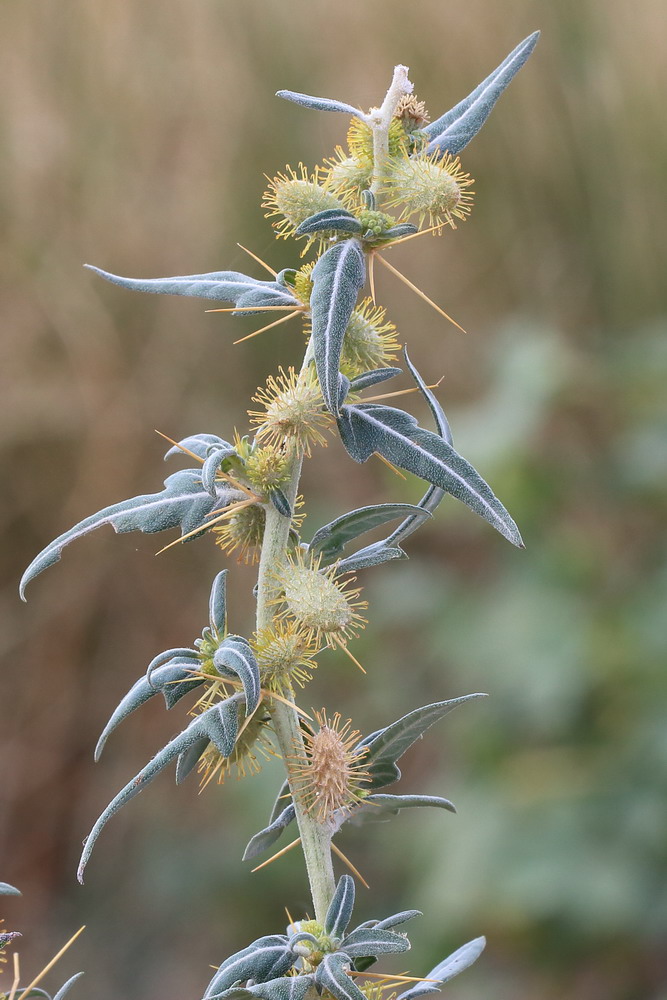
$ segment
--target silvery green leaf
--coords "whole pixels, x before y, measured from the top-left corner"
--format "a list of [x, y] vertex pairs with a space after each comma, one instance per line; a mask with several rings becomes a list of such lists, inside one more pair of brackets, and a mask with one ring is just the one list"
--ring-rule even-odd
[[282, 516], [290, 518], [292, 517], [292, 509], [288, 500], [283, 491], [276, 487], [270, 491], [269, 496], [272, 503], [275, 508]]
[[383, 241], [390, 240], [395, 240], [406, 236], [415, 234], [418, 231], [417, 227], [409, 223], [402, 223], [383, 231], [378, 238]]
[[198, 457], [203, 461], [214, 451], [230, 449], [233, 445], [216, 435], [204, 433], [200, 433], [183, 438], [178, 444], [170, 447], [164, 456], [165, 460], [176, 455], [184, 455], [189, 451]]
[[370, 738], [363, 738], [358, 745], [358, 749], [365, 745], [369, 748], [364, 758], [364, 769], [370, 773], [372, 787], [377, 787], [375, 764], [387, 762], [393, 764], [436, 722], [460, 705], [484, 695], [478, 693], [431, 704], [414, 710]]
[[83, 972], [79, 972], [71, 977], [58, 991], [53, 998], [53, 1000], [64, 1000], [64, 998], [69, 992], [71, 988], [84, 974]]
[[540, 34], [538, 30], [521, 42], [489, 76], [462, 101], [423, 130], [430, 141], [426, 153], [435, 152], [457, 154], [474, 138], [486, 121], [497, 100], [517, 72], [524, 64], [534, 49]]
[[222, 463], [231, 456], [236, 454], [235, 450], [230, 444], [227, 448], [211, 451], [203, 464], [201, 471], [201, 477], [203, 486], [212, 496], [216, 496], [217, 483], [216, 482], [216, 477]]
[[109, 506], [83, 520], [49, 544], [33, 561], [23, 575], [20, 586], [21, 597], [25, 600], [25, 590], [27, 583], [44, 570], [60, 560], [63, 548], [73, 541], [105, 524], [110, 524], [118, 534], [136, 530], [146, 533], [153, 533], [176, 527], [181, 527], [183, 535], [200, 526], [202, 531], [206, 530], [206, 517], [215, 509], [226, 506], [233, 494], [227, 489], [219, 491], [213, 498], [202, 487], [200, 470], [186, 469], [170, 475], [164, 482], [164, 490], [159, 493], [139, 496]]
[[401, 953], [410, 950], [410, 943], [406, 937], [385, 929], [379, 929], [376, 924], [376, 928], [358, 928], [351, 932], [340, 944], [340, 949], [352, 958], [376, 957], [383, 954]]
[[5, 895], [20, 896], [21, 894], [20, 890], [9, 884], [4, 882], [0, 882], [0, 895]]
[[402, 503], [387, 503], [359, 508], [340, 517], [317, 530], [308, 547], [310, 551], [321, 553], [325, 563], [333, 561], [351, 540], [390, 521], [409, 514], [422, 519], [431, 515], [427, 512], [414, 505]]
[[243, 855], [243, 861], [252, 859], [264, 852], [277, 841], [283, 830], [295, 819], [295, 806], [290, 802], [271, 823], [270, 825], [253, 836], [247, 845]]
[[[407, 348], [403, 348], [406, 363], [422, 394], [425, 398], [431, 410], [435, 421], [437, 432], [447, 444], [453, 447], [453, 441], [448, 420], [439, 402], [409, 359]], [[387, 545], [391, 547], [396, 546], [420, 527], [423, 521], [409, 516], [399, 525], [386, 541]], [[430, 486], [419, 502], [419, 506], [432, 513], [435, 511], [447, 492], [437, 486]]]
[[354, 880], [348, 875], [344, 873], [339, 880], [325, 917], [324, 925], [325, 933], [334, 938], [339, 938], [343, 936], [349, 924], [353, 911], [355, 899], [355, 889]]
[[270, 823], [272, 823], [281, 813], [284, 809], [287, 802], [292, 800], [291, 799], [290, 789], [288, 780], [285, 780], [282, 785], [275, 800], [270, 817]]
[[385, 367], [366, 372], [353, 378], [350, 383], [350, 390], [356, 392], [396, 376], [402, 373], [402, 369], [395, 367]]
[[313, 288], [310, 300], [313, 350], [318, 377], [325, 403], [332, 413], [337, 414], [339, 409], [339, 365], [344, 336], [360, 290], [365, 281], [365, 258], [361, 245], [354, 237], [333, 245], [319, 258], [312, 272]]
[[[220, 715], [221, 705], [227, 703], [220, 703], [194, 718], [186, 728], [155, 755], [151, 761], [119, 792], [98, 818], [85, 842], [77, 875], [82, 884], [84, 871], [100, 833], [106, 824], [120, 808], [136, 795], [166, 767], [194, 744], [201, 741], [206, 737], [220, 748], [228, 747], [228, 729]], [[234, 697], [227, 701], [234, 702]]]
[[395, 815], [401, 810], [405, 808], [430, 806], [440, 808], [455, 813], [456, 809], [452, 802], [447, 799], [438, 796], [422, 795], [395, 795], [374, 793], [365, 798], [363, 808], [366, 818], [371, 820], [375, 817], [372, 815], [376, 812], [379, 818], [388, 814]]
[[181, 785], [198, 763], [200, 759], [210, 745], [210, 741], [208, 736], [203, 736], [181, 753], [177, 758], [175, 778], [177, 785]]
[[216, 1000], [252, 1000], [252, 998], [260, 998], [260, 1000], [305, 1000], [306, 995], [314, 988], [314, 975], [299, 975], [281, 977], [247, 987], [233, 987], [220, 994], [216, 994]]
[[157, 668], [153, 673], [150, 682], [145, 676], [140, 678], [121, 700], [105, 727], [98, 741], [94, 756], [95, 761], [99, 760], [109, 736], [123, 720], [157, 693], [162, 691], [169, 710], [184, 694], [203, 683], [202, 679], [191, 679], [192, 672], [197, 669], [197, 660], [189, 660], [189, 666], [182, 660], [178, 663], [169, 662]]
[[295, 279], [298, 272], [296, 268], [285, 268], [276, 274], [275, 280], [282, 285], [289, 288], [293, 288]]
[[350, 388], [350, 381], [346, 376], [339, 372], [338, 377], [338, 407], [342, 406], [348, 396]]
[[135, 279], [119, 276], [105, 271], [91, 265], [83, 265], [108, 281], [127, 289], [143, 292], [198, 297], [220, 301], [232, 302], [237, 306], [241, 306], [243, 297], [255, 294], [259, 298], [248, 303], [252, 306], [261, 302], [265, 305], [272, 304], [301, 305], [285, 287], [276, 281], [265, 281], [234, 271], [222, 271], [191, 275], [150, 279]]
[[261, 692], [259, 670], [255, 656], [247, 641], [237, 636], [227, 636], [220, 645], [214, 654], [213, 663], [216, 669], [223, 676], [231, 677], [236, 676], [242, 683], [246, 704], [246, 715], [251, 715], [258, 705]]
[[339, 430], [344, 445], [353, 459], [361, 464], [376, 451], [392, 463], [445, 490], [487, 521], [518, 548], [524, 546], [514, 521], [488, 485], [471, 465], [438, 435], [419, 426], [415, 418], [401, 410], [375, 403], [342, 407], [338, 421]]
[[315, 110], [339, 112], [349, 114], [360, 118], [364, 117], [361, 111], [348, 104], [332, 99], [315, 97], [287, 90], [279, 90], [275, 95], [304, 107]]
[[204, 995], [205, 1000], [209, 1000], [235, 985], [252, 979], [259, 983], [275, 977], [268, 974], [277, 966], [283, 965], [282, 973], [275, 973], [276, 977], [287, 972], [293, 963], [293, 957], [289, 948], [287, 937], [283, 935], [269, 935], [258, 939], [241, 951], [231, 956], [222, 963], [212, 978]]
[[186, 660], [193, 661], [189, 664], [192, 668], [196, 667], [198, 660], [196, 649], [188, 647], [181, 647], [177, 648], [171, 648], [156, 655], [147, 667], [145, 678], [152, 687], [152, 677], [157, 668], [165, 665], [168, 661], [182, 665], [188, 666], [188, 664], [182, 664], [181, 661]]
[[449, 981], [476, 961], [484, 949], [486, 942], [484, 937], [479, 937], [464, 945], [435, 967], [428, 975], [427, 980], [439, 980], [439, 982], [422, 981], [400, 994], [397, 1000], [413, 1000], [426, 994], [439, 991], [440, 986]]
[[19, 932], [4, 932], [0, 934], [0, 952], [9, 944], [23, 935]]
[[338, 565], [338, 573], [355, 572], [394, 560], [408, 559], [407, 555], [400, 547], [388, 544], [387, 540], [382, 540], [369, 545], [340, 561]]
[[351, 966], [351, 957], [342, 952], [337, 952], [332, 954], [326, 954], [317, 968], [315, 978], [319, 993], [325, 989], [338, 1000], [364, 1000], [364, 995], [347, 974], [345, 970]]
[[[261, 312], [265, 307], [284, 306], [290, 306], [300, 309], [302, 305], [286, 287], [276, 282], [258, 282], [256, 286], [250, 288], [237, 298], [234, 306], [245, 315], [252, 315], [252, 311]], [[231, 315], [237, 315], [236, 311]]]
[[228, 570], [225, 569], [219, 572], [214, 579], [211, 590], [209, 600], [209, 622], [211, 630], [218, 636], [225, 636], [227, 629], [226, 598], [226, 581]]
[[375, 924], [375, 929], [389, 929], [404, 923], [415, 918], [423, 915], [421, 911], [414, 909], [399, 912], [381, 920]]
[[359, 235], [362, 230], [362, 226], [358, 219], [350, 212], [344, 209], [333, 208], [318, 212], [304, 220], [295, 231], [296, 236], [312, 234], [320, 232], [345, 232]]

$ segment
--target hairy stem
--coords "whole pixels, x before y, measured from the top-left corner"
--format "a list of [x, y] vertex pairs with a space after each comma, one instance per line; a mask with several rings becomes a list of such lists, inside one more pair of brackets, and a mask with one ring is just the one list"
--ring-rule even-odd
[[[306, 811], [300, 801], [294, 783], [295, 756], [303, 759], [305, 752], [297, 711], [276, 699], [270, 709], [275, 736], [286, 768], [296, 812], [296, 816], [311, 892], [316, 921], [323, 922], [335, 888], [331, 851], [331, 832]], [[257, 629], [265, 628], [272, 623], [272, 602], [280, 592], [275, 577], [275, 569], [285, 561], [289, 537], [290, 519], [281, 515], [272, 505], [268, 504], [258, 578], [257, 603]], [[283, 489], [292, 507], [295, 503], [303, 456], [297, 455], [292, 460], [289, 481]]]
[[388, 140], [391, 121], [399, 102], [403, 96], [412, 92], [413, 86], [408, 77], [408, 67], [398, 64], [394, 69], [392, 81], [381, 107], [370, 112], [367, 119], [373, 130], [373, 172], [370, 189], [373, 194], [377, 196], [382, 184], [388, 158], [389, 148]]

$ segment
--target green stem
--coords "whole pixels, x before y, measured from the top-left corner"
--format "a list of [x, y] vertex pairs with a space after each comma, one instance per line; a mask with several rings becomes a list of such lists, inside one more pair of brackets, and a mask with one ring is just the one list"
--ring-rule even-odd
[[[316, 921], [323, 923], [335, 886], [331, 850], [331, 833], [325, 825], [321, 824], [304, 809], [295, 786], [295, 758], [305, 759], [305, 751], [297, 711], [285, 703], [275, 700], [270, 709], [274, 731], [287, 772], [310, 886]], [[272, 611], [273, 601], [279, 596], [280, 588], [275, 576], [276, 568], [284, 564], [289, 540], [290, 518], [284, 517], [270, 503], [266, 509], [266, 519], [258, 578], [257, 601], [257, 630], [270, 626], [274, 617]], [[292, 460], [290, 476], [284, 490], [292, 508], [296, 499], [303, 457], [299, 455]]]

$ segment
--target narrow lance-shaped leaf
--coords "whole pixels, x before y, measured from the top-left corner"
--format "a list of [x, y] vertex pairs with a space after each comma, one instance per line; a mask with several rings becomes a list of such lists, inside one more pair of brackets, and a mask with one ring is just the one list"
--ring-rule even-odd
[[225, 450], [234, 446], [217, 435], [206, 433], [198, 433], [190, 436], [183, 439], [168, 449], [164, 457], [165, 461], [174, 456], [183, 456], [190, 452], [195, 455], [203, 461], [214, 451]]
[[438, 435], [419, 427], [413, 416], [395, 408], [373, 403], [342, 407], [338, 423], [341, 437], [348, 452], [355, 461], [364, 462], [376, 451], [390, 462], [445, 490], [487, 521], [516, 546], [524, 547], [515, 522], [484, 480], [470, 464]]
[[194, 744], [202, 741], [206, 738], [215, 744], [223, 756], [227, 756], [233, 751], [233, 741], [230, 743], [227, 737], [228, 733], [221, 721], [220, 709], [226, 703], [222, 702], [214, 706], [192, 720], [185, 730], [168, 743], [114, 798], [95, 823], [85, 843], [77, 875], [79, 881], [83, 883], [83, 874], [95, 844], [104, 826], [120, 808], [136, 795], [166, 767], [181, 754]]
[[332, 99], [316, 97], [288, 90], [279, 90], [275, 96], [285, 99], [301, 106], [315, 110], [338, 112], [349, 114], [361, 118], [365, 117], [361, 111], [346, 103]]
[[0, 882], [0, 895], [5, 895], [20, 896], [21, 894], [20, 890], [9, 884], [4, 882]]
[[438, 796], [412, 794], [398, 795], [375, 793], [365, 797], [362, 809], [365, 818], [372, 820], [377, 813], [377, 818], [384, 818], [388, 815], [395, 815], [404, 808], [425, 807], [434, 807], [443, 809], [450, 812], [455, 813], [456, 809], [452, 802], [445, 798]]
[[226, 506], [237, 496], [237, 492], [222, 487], [213, 498], [202, 486], [200, 470], [185, 469], [170, 475], [164, 482], [165, 489], [159, 493], [139, 496], [125, 500], [107, 507], [85, 519], [50, 543], [32, 562], [23, 575], [20, 586], [21, 597], [25, 600], [25, 588], [32, 579], [44, 570], [60, 560], [63, 548], [73, 541], [105, 524], [110, 524], [118, 534], [136, 530], [146, 533], [153, 533], [180, 526], [184, 535], [199, 526], [206, 530], [206, 517], [214, 510]]
[[251, 1000], [255, 998], [262, 1000], [305, 1000], [307, 993], [314, 991], [314, 976], [301, 974], [297, 976], [287, 976], [274, 979], [247, 987], [233, 987], [215, 995], [211, 1000]]
[[250, 860], [263, 853], [277, 841], [283, 831], [295, 818], [295, 806], [290, 802], [273, 821], [270, 825], [253, 836], [247, 845], [243, 855], [243, 861]]
[[339, 938], [343, 936], [351, 919], [355, 900], [355, 887], [353, 879], [345, 873], [339, 880], [325, 917], [324, 928], [327, 934], [334, 938]]
[[226, 583], [228, 571], [226, 569], [219, 572], [214, 579], [211, 590], [209, 600], [209, 623], [213, 632], [219, 636], [225, 636], [227, 629], [226, 600]]
[[333, 208], [324, 210], [311, 215], [300, 224], [295, 231], [296, 236], [314, 234], [320, 232], [342, 232], [360, 235], [363, 229], [361, 222], [350, 212], [344, 209]]
[[499, 97], [531, 54], [537, 42], [540, 32], [536, 31], [521, 42], [486, 79], [473, 90], [470, 95], [445, 114], [423, 129], [430, 141], [426, 151], [430, 153], [435, 152], [457, 154], [471, 141], [483, 126]]
[[410, 943], [405, 936], [385, 929], [376, 928], [358, 928], [352, 931], [341, 943], [340, 948], [352, 958], [376, 957], [383, 954], [397, 954], [410, 950]]
[[338, 1000], [365, 1000], [365, 996], [352, 980], [346, 973], [351, 963], [351, 957], [341, 952], [325, 955], [318, 967], [316, 973], [316, 982], [320, 993], [324, 988]]
[[440, 986], [449, 981], [476, 961], [484, 949], [486, 942], [484, 937], [479, 937], [469, 942], [458, 949], [429, 972], [427, 979], [419, 983], [400, 994], [397, 1000], [417, 1000], [417, 998], [440, 990]]
[[385, 367], [365, 372], [351, 379], [350, 384], [350, 390], [356, 392], [394, 377], [402, 373], [402, 369], [395, 367]]
[[370, 773], [370, 787], [378, 787], [375, 764], [387, 762], [393, 764], [436, 722], [460, 705], [484, 695], [478, 693], [435, 703], [415, 709], [384, 729], [369, 737], [362, 738], [356, 749], [367, 746], [368, 750], [364, 758], [364, 769]]
[[[285, 286], [276, 281], [264, 281], [239, 272], [227, 271], [152, 279], [135, 279], [119, 276], [90, 265], [83, 265], [108, 281], [127, 289], [147, 293], [168, 294], [231, 302], [238, 306], [245, 304], [261, 306], [276, 305], [293, 305], [297, 307], [301, 304]], [[255, 297], [248, 301], [249, 294]]]
[[431, 516], [428, 512], [414, 505], [402, 503], [386, 504], [364, 507], [345, 514], [317, 530], [308, 546], [311, 551], [322, 553], [325, 563], [334, 560], [343, 550], [347, 543], [362, 534], [395, 519], [409, 514], [420, 520]]
[[344, 336], [360, 290], [365, 281], [365, 259], [361, 245], [356, 239], [352, 238], [335, 244], [320, 257], [312, 272], [313, 288], [310, 301], [313, 349], [318, 378], [325, 403], [332, 413], [337, 414], [339, 410], [339, 367]]

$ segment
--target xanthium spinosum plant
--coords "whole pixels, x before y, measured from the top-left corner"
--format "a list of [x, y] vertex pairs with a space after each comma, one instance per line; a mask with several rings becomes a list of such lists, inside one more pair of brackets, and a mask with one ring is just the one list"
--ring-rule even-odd
[[[232, 271], [143, 280], [92, 270], [123, 288], [229, 302], [232, 315], [266, 314], [265, 330], [300, 316], [308, 343], [301, 366], [281, 368], [256, 393], [249, 413], [250, 433], [228, 440], [212, 433], [196, 433], [172, 444], [165, 457], [186, 456], [191, 466], [167, 476], [163, 489], [116, 503], [87, 518], [46, 547], [26, 571], [20, 588], [58, 560], [66, 544], [106, 523], [119, 532], [181, 530], [174, 544], [211, 532], [222, 551], [258, 566], [255, 631], [245, 637], [230, 630], [226, 605], [227, 568], [219, 571], [212, 582], [207, 623], [193, 645], [161, 651], [115, 709], [97, 744], [96, 760], [119, 723], [160, 691], [169, 710], [196, 690], [189, 723], [122, 788], [98, 819], [87, 838], [79, 869], [80, 881], [100, 832], [114, 814], [172, 762], [178, 784], [196, 770], [203, 784], [258, 771], [264, 758], [279, 756], [287, 773], [266, 827], [249, 839], [244, 860], [264, 854], [294, 822], [309, 878], [314, 916], [290, 922], [286, 932], [262, 937], [221, 963], [205, 992], [205, 998], [363, 1000], [401, 990], [397, 1000], [412, 1000], [434, 991], [477, 959], [485, 943], [482, 937], [465, 944], [422, 978], [371, 975], [365, 971], [384, 954], [403, 953], [410, 945], [401, 925], [419, 915], [414, 909], [349, 928], [355, 896], [355, 879], [347, 873], [335, 882], [332, 853], [361, 878], [335, 841], [348, 819], [384, 819], [412, 806], [454, 810], [447, 798], [385, 791], [400, 778], [399, 759], [433, 724], [476, 694], [421, 706], [379, 730], [364, 736], [334, 710], [307, 714], [295, 702], [325, 647], [335, 647], [355, 659], [349, 647], [366, 623], [366, 608], [353, 574], [406, 556], [402, 543], [431, 516], [447, 493], [458, 499], [518, 547], [523, 543], [513, 519], [472, 465], [454, 449], [448, 421], [435, 396], [404, 351], [405, 366], [432, 412], [435, 430], [423, 429], [412, 415], [385, 402], [402, 392], [377, 393], [376, 387], [402, 373], [396, 329], [375, 300], [373, 271], [376, 260], [426, 299], [384, 256], [390, 249], [425, 233], [442, 234], [468, 218], [472, 204], [471, 180], [458, 155], [479, 131], [502, 92], [532, 52], [539, 33], [525, 39], [470, 95], [433, 122], [415, 94], [405, 66], [397, 66], [383, 103], [366, 113], [342, 102], [283, 90], [277, 95], [306, 108], [350, 116], [347, 144], [314, 170], [287, 167], [270, 181], [263, 204], [279, 238], [300, 240], [311, 261], [259, 278]], [[373, 455], [426, 481], [427, 489], [419, 503], [380, 503], [345, 513], [302, 540], [303, 513], [297, 495], [302, 462], [336, 430], [352, 461], [363, 463]], [[385, 538], [354, 548], [357, 538], [397, 521]]]

